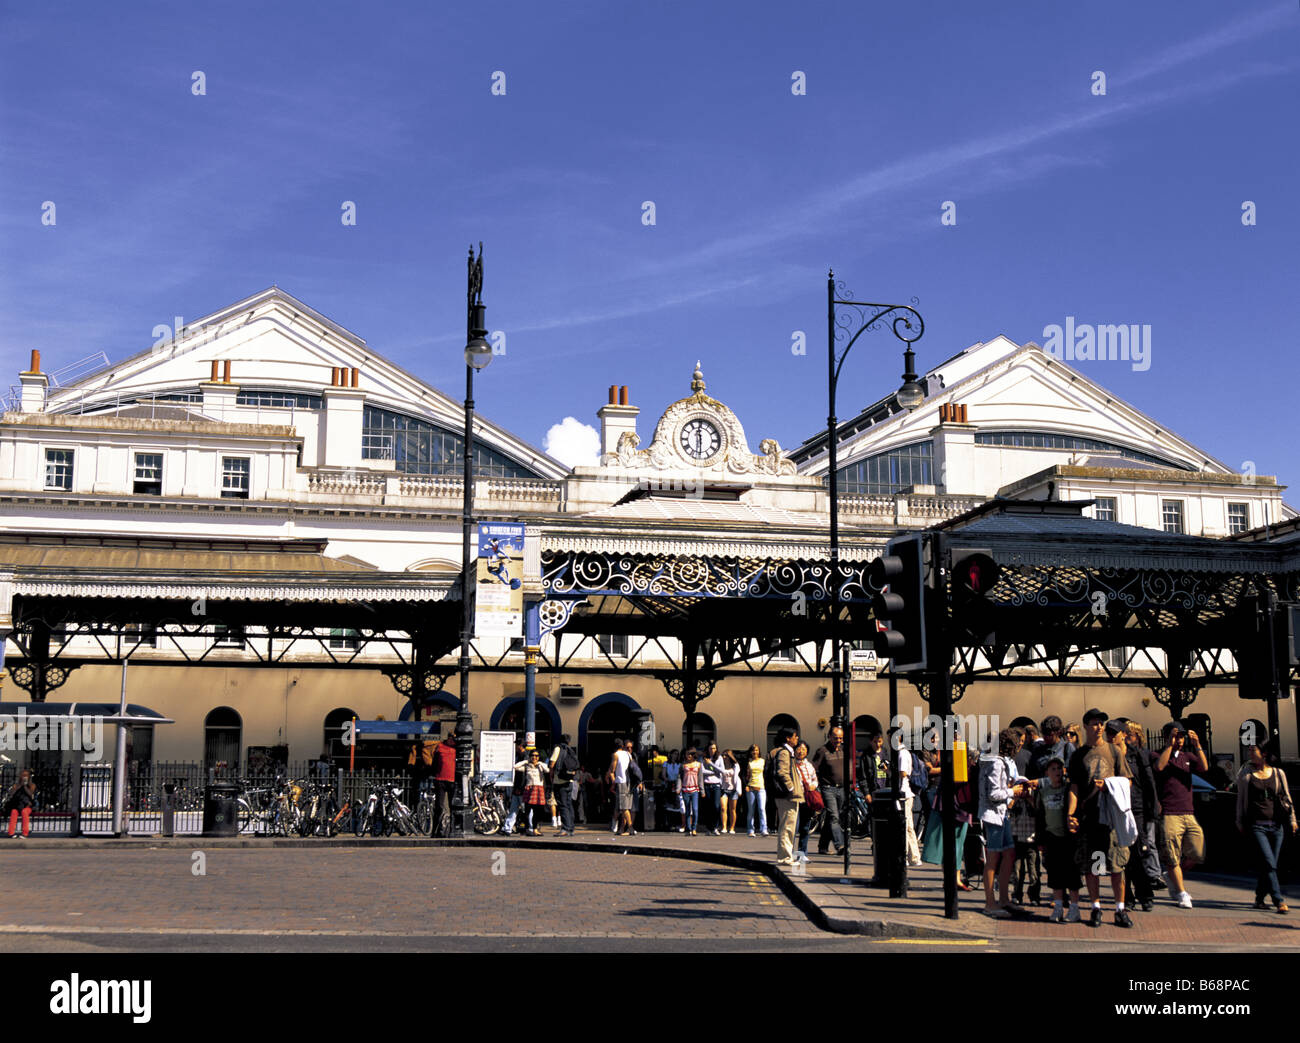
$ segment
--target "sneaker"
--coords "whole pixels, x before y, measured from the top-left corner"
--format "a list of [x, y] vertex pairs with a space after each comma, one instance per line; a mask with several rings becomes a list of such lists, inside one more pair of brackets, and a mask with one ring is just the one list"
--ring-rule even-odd
[[1267, 905], [1264, 897], [1257, 897], [1254, 902], [1253, 908], [1257, 910], [1266, 910]]
[[1277, 903], [1276, 909], [1279, 914], [1285, 915], [1289, 913], [1289, 908], [1285, 900], [1282, 900]]
[[756, 835], [754, 831], [752, 831], [752, 830], [748, 832], [748, 837], [752, 838]]
[[1004, 907], [994, 907], [992, 908], [985, 908], [983, 911], [984, 915], [994, 919], [1010, 919], [1011, 915]]
[[612, 828], [611, 828], [610, 832], [614, 835], [619, 835], [619, 829], [616, 827]]
[[1095, 907], [1091, 909], [1089, 921], [1089, 926], [1093, 928], [1099, 928], [1103, 919], [1102, 909]]
[[1059, 923], [1064, 922], [1065, 913], [1063, 907], [1055, 904], [1048, 920], [1053, 923]]
[[1065, 918], [1065, 923], [1081, 923], [1081, 915], [1079, 907], [1076, 905], [1070, 907]]
[[1185, 891], [1181, 891], [1178, 896], [1178, 908], [1189, 909], [1193, 908], [1192, 899], [1189, 893]]
[[1114, 922], [1116, 926], [1123, 928], [1131, 928], [1133, 924], [1127, 910], [1116, 910], [1114, 914]]
[[768, 831], [764, 830], [761, 834], [761, 836], [765, 837], [769, 837], [771, 835]]

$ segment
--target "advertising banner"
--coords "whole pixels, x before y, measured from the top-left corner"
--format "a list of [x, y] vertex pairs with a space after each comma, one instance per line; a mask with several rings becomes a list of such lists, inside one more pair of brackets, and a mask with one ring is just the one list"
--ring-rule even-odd
[[523, 585], [525, 526], [521, 523], [481, 523], [478, 527], [478, 555], [476, 575], [475, 637], [522, 637], [524, 616]]

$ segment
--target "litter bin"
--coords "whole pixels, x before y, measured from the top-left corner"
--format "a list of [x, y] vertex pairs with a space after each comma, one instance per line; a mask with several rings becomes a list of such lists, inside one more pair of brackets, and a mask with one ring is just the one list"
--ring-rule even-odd
[[233, 836], [238, 834], [237, 800], [239, 792], [239, 785], [228, 782], [212, 782], [205, 789], [202, 836]]
[[881, 885], [889, 888], [893, 893], [900, 885], [899, 875], [903, 825], [901, 810], [898, 806], [898, 792], [888, 789], [881, 789], [872, 794], [871, 807], [874, 877]]

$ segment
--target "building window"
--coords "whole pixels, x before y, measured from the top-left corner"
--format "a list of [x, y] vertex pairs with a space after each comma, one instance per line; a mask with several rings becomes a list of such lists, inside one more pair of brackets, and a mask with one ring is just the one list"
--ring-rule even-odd
[[1097, 497], [1094, 509], [1094, 518], [1098, 520], [1112, 522], [1116, 521], [1116, 499], [1109, 497]]
[[135, 456], [135, 465], [133, 493], [143, 495], [161, 495], [163, 458], [162, 454], [138, 453]]
[[72, 491], [72, 474], [74, 454], [74, 450], [67, 450], [47, 449], [45, 455], [45, 489]]
[[1249, 503], [1228, 503], [1228, 530], [1231, 535], [1245, 532], [1249, 529]]
[[345, 628], [332, 628], [326, 644], [330, 650], [343, 651], [356, 651], [360, 646], [359, 634], [356, 630]]
[[976, 431], [974, 444], [1021, 448], [1038, 448], [1071, 450], [1113, 455], [1165, 467], [1182, 470], [1194, 470], [1190, 466], [1114, 443], [1083, 437], [1043, 432], [1023, 431]]
[[[399, 473], [437, 475], [460, 475], [463, 467], [463, 436], [420, 419], [372, 406], [366, 406], [363, 412], [362, 459], [393, 460]], [[476, 437], [472, 465], [474, 474], [489, 477], [534, 478], [540, 476], [513, 460], [483, 444]]]
[[223, 457], [222, 489], [221, 494], [222, 498], [232, 498], [249, 499], [251, 462], [249, 458], [231, 457]]
[[915, 443], [869, 457], [839, 469], [840, 490], [848, 494], [871, 495], [891, 495], [916, 485], [933, 485], [932, 453], [934, 444], [928, 440]]
[[1175, 500], [1162, 500], [1162, 528], [1166, 533], [1184, 534], [1183, 502]]
[[221, 648], [244, 648], [246, 639], [245, 628], [241, 625], [229, 626], [222, 624], [214, 624], [214, 647]]
[[[716, 742], [717, 734], [716, 724], [710, 715], [697, 712], [689, 717], [683, 725], [682, 734], [682, 750], [692, 746], [702, 753], [707, 750], [709, 743]], [[690, 737], [688, 741], [688, 732]]]
[[323, 409], [323, 399], [321, 395], [306, 394], [287, 391], [265, 390], [241, 390], [236, 395], [236, 405], [241, 406], [318, 410]]
[[1123, 669], [1127, 658], [1127, 649], [1122, 647], [1102, 651], [1098, 655], [1098, 659], [1105, 668], [1117, 672]]
[[766, 747], [761, 751], [763, 756], [767, 756], [769, 751], [775, 748], [780, 729], [787, 726], [792, 728], [802, 739], [802, 734], [797, 719], [787, 714], [778, 714], [769, 720], [766, 731]]
[[627, 658], [629, 643], [627, 635], [615, 635], [608, 634], [596, 636], [600, 650], [612, 658]]
[[125, 625], [123, 633], [124, 640], [128, 648], [136, 647], [141, 648], [157, 648], [157, 630], [156, 625], [151, 623], [139, 624], [133, 624]]

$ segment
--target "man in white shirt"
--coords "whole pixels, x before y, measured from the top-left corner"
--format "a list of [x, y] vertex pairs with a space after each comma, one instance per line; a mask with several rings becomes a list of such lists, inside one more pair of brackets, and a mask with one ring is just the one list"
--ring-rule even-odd
[[636, 835], [633, 826], [633, 795], [629, 770], [632, 759], [632, 753], [620, 746], [613, 754], [607, 778], [613, 784], [616, 810], [618, 818], [612, 831], [617, 835], [621, 833]]
[[915, 795], [910, 784], [910, 777], [913, 765], [913, 755], [902, 742], [901, 735], [896, 735], [895, 741], [898, 745], [898, 770], [899, 790], [902, 795], [902, 811], [905, 827], [906, 857], [908, 865], [913, 867], [921, 865], [920, 849], [915, 830], [913, 815]]

